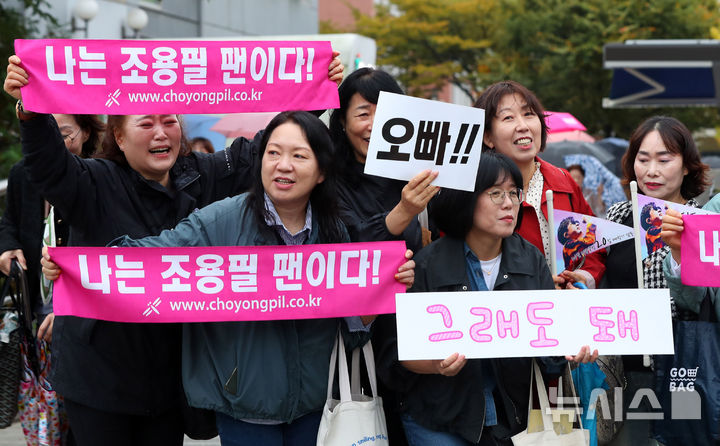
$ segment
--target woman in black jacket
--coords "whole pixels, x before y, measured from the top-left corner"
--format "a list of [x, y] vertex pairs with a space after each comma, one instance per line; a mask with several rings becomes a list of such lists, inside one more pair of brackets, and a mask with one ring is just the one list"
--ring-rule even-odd
[[[458, 352], [442, 360], [398, 361], [395, 319], [393, 315], [380, 317], [376, 322], [376, 339], [384, 339], [383, 345], [375, 344], [379, 351], [378, 374], [387, 386], [397, 390], [406, 434], [410, 445], [428, 445], [511, 444], [510, 437], [526, 427], [531, 363], [530, 358], [467, 359]], [[474, 192], [443, 190], [433, 202], [432, 209], [438, 228], [447, 234], [428, 246], [417, 256], [413, 292], [554, 289], [553, 281], [544, 258], [537, 248], [513, 232], [518, 224], [520, 204], [523, 198], [522, 177], [516, 165], [504, 155], [490, 152], [482, 154]], [[559, 374], [566, 361], [560, 358], [541, 358], [546, 373]], [[591, 355], [586, 345], [577, 356], [567, 358], [582, 362], [596, 359], [597, 351]]]
[[417, 253], [423, 245], [423, 232], [417, 217], [425, 208], [430, 199], [437, 193], [438, 188], [430, 184], [437, 176], [437, 172], [423, 171], [407, 183], [400, 181], [363, 174], [378, 96], [381, 91], [404, 94], [397, 83], [387, 72], [370, 68], [362, 68], [349, 75], [339, 87], [340, 107], [332, 112], [329, 125], [331, 136], [338, 152], [340, 179], [338, 191], [340, 200], [341, 217], [348, 229], [352, 242], [368, 241], [405, 240], [408, 248]]
[[[5, 211], [0, 221], [0, 273], [9, 274], [12, 260], [17, 260], [26, 273], [28, 280], [28, 291], [38, 326], [38, 337], [50, 342], [53, 322], [51, 302], [43, 303], [46, 296], [41, 298], [41, 279], [40, 260], [45, 220], [49, 215], [50, 206], [30, 182], [26, 175], [24, 159], [12, 166], [8, 179]], [[98, 149], [105, 124], [95, 115], [79, 115], [53, 114], [67, 149], [72, 153], [83, 158], [90, 158]], [[61, 215], [57, 212], [53, 212], [56, 246], [63, 246], [67, 243], [68, 227]]]
[[[193, 211], [213, 202], [246, 191], [252, 183], [252, 173], [261, 134], [253, 142], [240, 137], [226, 150], [212, 154], [191, 153], [177, 115], [146, 115], [110, 116], [103, 142], [103, 159], [82, 160], [66, 151], [61, 135], [52, 116], [25, 111], [19, 101], [18, 110], [26, 168], [30, 179], [67, 220], [70, 226], [69, 246], [104, 246], [121, 235], [139, 238], [157, 234], [174, 226]], [[78, 445], [180, 445], [184, 442], [181, 406], [184, 400], [180, 376], [180, 324], [141, 324], [119, 323], [66, 316], [56, 318], [52, 346], [54, 361], [50, 376], [54, 389], [64, 397], [69, 420]], [[15, 98], [21, 100], [21, 88], [29, 82], [18, 56], [11, 56], [3, 89]], [[329, 68], [329, 79], [337, 81], [342, 78], [342, 65], [333, 60]]]

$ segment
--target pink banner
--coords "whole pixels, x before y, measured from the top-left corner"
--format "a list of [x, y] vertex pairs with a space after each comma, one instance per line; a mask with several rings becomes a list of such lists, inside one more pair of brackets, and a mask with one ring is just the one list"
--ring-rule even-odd
[[67, 40], [63, 39], [31, 40], [15, 40], [15, 50], [29, 76], [29, 84], [21, 90], [27, 110], [45, 113], [88, 114], [137, 114], [275, 112], [287, 110], [322, 110], [339, 107], [337, 87], [327, 76], [332, 53], [330, 42], [317, 41], [185, 41], [103, 40]]
[[681, 241], [682, 246], [681, 255], [681, 279], [683, 284], [693, 286], [709, 286], [716, 287], [720, 286], [720, 215], [683, 215], [684, 228]]
[[391, 313], [395, 312], [395, 293], [404, 292], [406, 288], [394, 279], [398, 267], [405, 262], [405, 242], [376, 242], [290, 246], [157, 248], [98, 248], [92, 247], [50, 248], [51, 257], [63, 270], [55, 284], [53, 307], [56, 315], [69, 315], [120, 322], [206, 322], [324, 318]]

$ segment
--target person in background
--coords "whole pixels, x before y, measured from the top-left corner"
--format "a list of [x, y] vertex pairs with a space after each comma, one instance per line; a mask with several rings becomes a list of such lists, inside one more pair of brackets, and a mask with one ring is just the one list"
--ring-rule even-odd
[[605, 207], [602, 199], [604, 187], [602, 183], [598, 185], [596, 190], [584, 186], [586, 175], [585, 169], [579, 164], [574, 164], [567, 167], [567, 170], [575, 182], [576, 182], [583, 192], [583, 196], [593, 211], [594, 215], [605, 215]]
[[[398, 361], [395, 315], [378, 317], [375, 330], [385, 342], [378, 346], [378, 374], [388, 387], [397, 390], [402, 412], [402, 421], [410, 446], [512, 445], [511, 436], [526, 428], [532, 362], [531, 358], [469, 359], [457, 352], [442, 360]], [[443, 189], [431, 205], [438, 228], [446, 234], [422, 250], [416, 257], [415, 280], [410, 292], [430, 292], [554, 289], [554, 283], [545, 259], [538, 249], [514, 232], [524, 216], [519, 212], [523, 198], [522, 176], [516, 165], [504, 154], [489, 152], [481, 157], [474, 192]], [[564, 358], [540, 358], [541, 367], [552, 377], [563, 372], [567, 359], [583, 362], [594, 361], [599, 353], [584, 345], [577, 355]]]
[[583, 154], [573, 154], [562, 157], [566, 166], [578, 165], [582, 167], [584, 171], [583, 185], [581, 186], [586, 200], [593, 210], [596, 216], [604, 216], [607, 209], [616, 203], [628, 199], [619, 178], [612, 172], [594, 156]]
[[190, 142], [191, 147], [194, 152], [206, 153], [210, 154], [215, 153], [214, 147], [211, 141], [204, 137], [194, 137]]
[[573, 179], [577, 184], [582, 189], [585, 176], [585, 170], [580, 164], [574, 164], [567, 167], [567, 170], [570, 174]]
[[[51, 341], [53, 320], [51, 302], [44, 303], [40, 291], [42, 279], [40, 261], [45, 218], [49, 215], [50, 206], [30, 182], [25, 171], [25, 163], [23, 159], [12, 167], [8, 179], [5, 211], [0, 222], [0, 273], [9, 275], [12, 260], [17, 260], [28, 276], [28, 290], [38, 325], [38, 338]], [[74, 155], [84, 158], [91, 158], [98, 148], [105, 125], [96, 115], [80, 115], [54, 114], [53, 117], [57, 125], [67, 150]], [[64, 246], [68, 240], [68, 225], [59, 213], [54, 212], [55, 241], [57, 246]]]
[[[544, 117], [544, 110], [536, 95], [519, 83], [512, 81], [501, 81], [486, 88], [474, 106], [485, 110], [485, 132], [483, 142], [484, 150], [493, 150], [507, 156], [516, 163], [522, 174], [523, 180], [522, 187], [525, 192], [525, 200], [521, 205], [522, 222], [516, 232], [539, 249], [550, 264], [550, 240], [555, 228], [549, 228], [547, 210], [546, 190], [554, 191], [554, 205], [555, 209], [590, 215], [594, 215], [590, 207], [583, 197], [581, 189], [566, 170], [554, 166], [537, 157], [538, 153], [545, 149], [547, 138], [547, 127]], [[590, 253], [575, 271], [566, 270], [554, 277], [555, 284], [564, 288], [574, 288], [573, 282], [583, 282], [588, 288], [596, 288], [605, 272], [604, 259], [605, 254], [603, 250]]]

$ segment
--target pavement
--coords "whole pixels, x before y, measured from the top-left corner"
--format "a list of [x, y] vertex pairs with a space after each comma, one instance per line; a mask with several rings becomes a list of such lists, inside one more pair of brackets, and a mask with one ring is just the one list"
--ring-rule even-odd
[[[5, 446], [26, 446], [26, 444], [20, 422], [17, 421], [9, 427], [4, 429], [0, 429], [0, 445]], [[219, 437], [215, 437], [214, 439], [202, 441], [195, 440], [185, 437], [184, 445], [201, 446], [220, 446], [220, 441]]]

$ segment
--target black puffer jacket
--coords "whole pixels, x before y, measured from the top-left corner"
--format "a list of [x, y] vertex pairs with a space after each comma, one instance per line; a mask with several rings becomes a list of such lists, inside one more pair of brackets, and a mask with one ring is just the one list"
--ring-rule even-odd
[[[483, 391], [482, 360], [469, 360], [463, 369], [454, 377], [410, 372], [399, 363], [397, 355], [397, 336], [394, 314], [378, 318], [373, 336], [373, 343], [378, 353], [377, 369], [380, 379], [399, 393], [400, 410], [409, 414], [418, 423], [428, 429], [454, 433], [473, 443], [478, 443], [482, 435], [485, 410], [485, 401]], [[412, 292], [451, 291], [467, 291], [471, 289], [468, 277], [462, 240], [444, 237], [427, 246], [416, 258], [415, 281]], [[517, 234], [513, 234], [502, 243], [502, 257], [494, 290], [515, 290], [554, 289], [553, 281], [544, 258], [536, 248]], [[496, 405], [499, 411], [504, 408], [504, 414], [498, 413], [498, 418], [507, 420], [511, 433], [516, 433], [526, 427], [531, 363], [531, 358], [501, 358], [490, 360], [501, 399]], [[559, 358], [542, 358], [541, 365], [550, 376], [560, 374], [567, 361]]]
[[[21, 123], [22, 140], [26, 172], [40, 192], [66, 219], [70, 226], [69, 246], [103, 246], [122, 235], [138, 238], [159, 233], [174, 226], [193, 211], [217, 200], [242, 192], [249, 187], [259, 144], [259, 135], [254, 142], [239, 138], [227, 149], [210, 155], [193, 153], [186, 157], [179, 157], [169, 174], [173, 186], [170, 190], [153, 181], [146, 180], [133, 170], [110, 161], [97, 159], [83, 160], [68, 152], [55, 122], [50, 115], [40, 115]], [[59, 393], [76, 402], [101, 410], [153, 416], [177, 405], [181, 396], [180, 375], [180, 326], [175, 324], [133, 324], [108, 322], [67, 316], [56, 318], [53, 334], [53, 367], [50, 380]]]
[[338, 190], [341, 217], [348, 231], [353, 242], [397, 240], [405, 240], [408, 248], [417, 253], [422, 247], [422, 233], [419, 221], [415, 217], [402, 234], [395, 236], [389, 232], [385, 223], [386, 215], [400, 202], [402, 189], [406, 183], [401, 181], [363, 174], [364, 165], [352, 159], [348, 165], [342, 175]]

